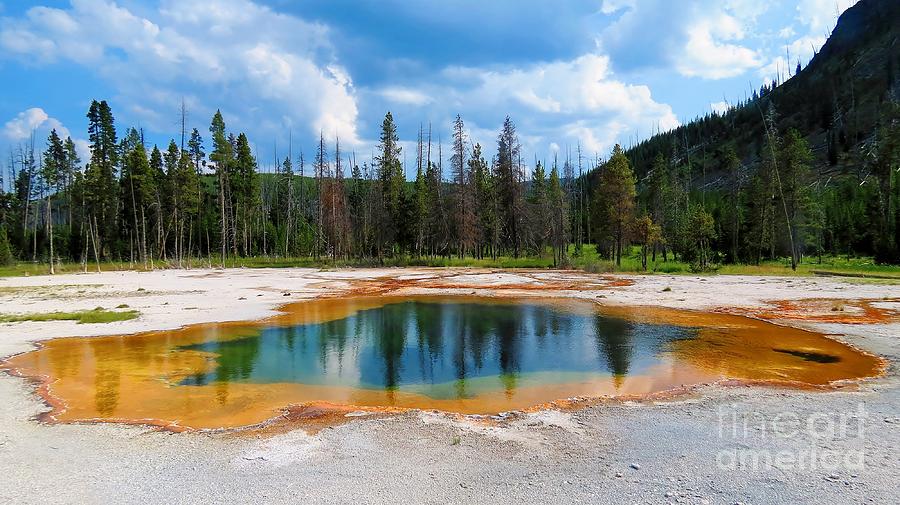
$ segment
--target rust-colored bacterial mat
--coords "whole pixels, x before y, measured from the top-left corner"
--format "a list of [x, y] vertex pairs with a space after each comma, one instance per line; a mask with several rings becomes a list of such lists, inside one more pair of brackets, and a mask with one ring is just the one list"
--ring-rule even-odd
[[644, 395], [725, 379], [807, 386], [827, 386], [837, 381], [878, 375], [883, 361], [819, 334], [739, 316], [667, 309], [599, 307], [588, 301], [417, 296], [386, 296], [319, 299], [285, 306], [281, 315], [262, 321], [195, 325], [181, 329], [108, 337], [50, 339], [37, 350], [10, 358], [2, 367], [40, 383], [40, 392], [53, 408], [45, 418], [56, 421], [107, 421], [155, 424], [172, 428], [232, 428], [257, 424], [279, 415], [288, 406], [340, 405], [369, 410], [434, 409], [466, 414], [488, 414], [531, 407], [566, 398]]

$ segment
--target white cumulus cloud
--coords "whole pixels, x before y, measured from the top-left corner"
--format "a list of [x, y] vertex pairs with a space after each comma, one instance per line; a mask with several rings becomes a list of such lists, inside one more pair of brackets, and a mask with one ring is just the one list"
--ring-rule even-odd
[[24, 140], [30, 137], [33, 131], [50, 119], [47, 113], [42, 108], [30, 108], [21, 112], [7, 122], [4, 126], [3, 132], [5, 137], [10, 140], [15, 142]]
[[[216, 108], [222, 108], [230, 127], [250, 130], [250, 134], [269, 135], [272, 131], [262, 131], [265, 111], [275, 109], [293, 123], [305, 125], [309, 132], [339, 135], [345, 143], [358, 143], [356, 98], [353, 83], [338, 62], [329, 41], [328, 27], [274, 11], [250, 0], [162, 0], [155, 10], [132, 11], [111, 0], [71, 0], [69, 8], [31, 7], [21, 19], [0, 18], [0, 49], [9, 57], [37, 64], [66, 60], [85, 66], [113, 85], [118, 103], [125, 102], [136, 117], [128, 118], [163, 132], [169, 130], [186, 88], [192, 91], [186, 98], [206, 122]], [[168, 116], [141, 111], [172, 111]]]
[[432, 102], [431, 97], [426, 94], [414, 89], [397, 86], [390, 86], [380, 90], [379, 94], [389, 101], [395, 103], [405, 105], [421, 106], [426, 105]]
[[633, 8], [636, 0], [603, 0], [601, 6], [600, 11], [604, 14], [611, 14], [626, 8]]
[[471, 129], [473, 139], [492, 146], [503, 117], [489, 115], [491, 111], [505, 111], [519, 124], [520, 136], [527, 151], [534, 153], [559, 150], [561, 142], [574, 147], [578, 142], [587, 153], [606, 154], [616, 142], [620, 142], [636, 131], [668, 130], [679, 125], [677, 118], [669, 105], [654, 101], [648, 86], [631, 84], [618, 80], [611, 71], [609, 58], [605, 55], [587, 54], [571, 60], [544, 62], [517, 67], [501, 68], [452, 67], [442, 70], [440, 82], [447, 82], [446, 86], [425, 85], [424, 94], [445, 97], [433, 105], [443, 116], [442, 122], [448, 124], [456, 113], [461, 114]]
[[797, 6], [798, 20], [802, 23], [809, 27], [811, 33], [820, 36], [827, 35], [833, 29], [838, 17], [847, 9], [856, 4], [859, 0], [799, 0]]
[[724, 101], [720, 101], [718, 102], [714, 102], [710, 104], [710, 108], [713, 113], [721, 115], [728, 111], [729, 107], [728, 102]]
[[737, 76], [762, 64], [757, 50], [744, 43], [745, 32], [769, 6], [767, 1], [750, 2], [743, 0], [700, 0], [693, 2], [674, 2], [666, 0], [633, 0], [629, 2], [614, 2], [602, 5], [607, 11], [626, 10], [610, 26], [601, 32], [598, 39], [601, 47], [615, 58], [617, 68], [628, 69], [644, 67], [668, 67], [687, 77], [697, 77], [707, 79], [720, 79]]
[[688, 28], [688, 38], [681, 55], [676, 61], [676, 68], [682, 75], [690, 77], [701, 77], [709, 79], [719, 79], [737, 76], [752, 68], [759, 66], [761, 62], [756, 51], [732, 42], [743, 38], [743, 29], [735, 17], [722, 13], [712, 17], [698, 20]]
[[56, 130], [57, 134], [63, 139], [71, 137], [76, 146], [77, 151], [82, 161], [86, 162], [90, 156], [89, 145], [86, 140], [72, 136], [69, 129], [62, 124], [59, 120], [49, 115], [43, 108], [34, 107], [22, 111], [5, 123], [2, 131], [5, 138], [13, 144], [27, 142], [34, 135], [35, 149], [42, 149], [45, 141], [51, 130]]

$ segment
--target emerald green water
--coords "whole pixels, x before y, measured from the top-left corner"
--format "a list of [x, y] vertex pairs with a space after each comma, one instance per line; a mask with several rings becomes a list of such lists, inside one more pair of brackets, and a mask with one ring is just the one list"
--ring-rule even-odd
[[414, 299], [364, 310], [336, 320], [309, 324], [264, 326], [249, 335], [229, 340], [213, 339], [177, 349], [205, 351], [215, 356], [215, 368], [188, 376], [179, 384], [197, 386], [219, 383], [296, 383], [310, 385], [349, 386], [356, 388], [412, 391], [437, 399], [459, 398], [499, 386], [572, 382], [581, 378], [638, 374], [665, 361], [667, 349], [673, 341], [696, 338], [697, 332], [694, 328], [633, 322], [588, 311], [572, 311], [538, 303], [482, 303], [470, 301]]

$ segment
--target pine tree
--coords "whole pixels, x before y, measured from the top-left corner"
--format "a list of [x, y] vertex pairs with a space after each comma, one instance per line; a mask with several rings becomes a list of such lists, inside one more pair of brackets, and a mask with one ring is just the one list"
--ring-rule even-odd
[[425, 235], [429, 220], [428, 210], [429, 194], [426, 176], [424, 172], [420, 166], [417, 171], [416, 178], [414, 182], [414, 196], [413, 219], [415, 228], [414, 253], [417, 257], [421, 256], [425, 243]]
[[428, 246], [430, 255], [449, 255], [449, 247], [450, 243], [449, 228], [445, 213], [445, 197], [443, 189], [443, 176], [440, 144], [439, 142], [438, 158], [437, 162], [429, 161], [425, 177], [426, 181], [427, 203], [428, 207], [426, 213], [428, 220], [426, 228], [428, 232]]
[[388, 111], [382, 124], [378, 154], [376, 158], [378, 179], [381, 193], [380, 220], [381, 224], [378, 230], [378, 251], [380, 255], [386, 252], [391, 252], [401, 224], [403, 189], [405, 183], [399, 156], [401, 152], [397, 130], [392, 114]]
[[164, 203], [167, 195], [169, 191], [168, 186], [168, 182], [164, 168], [163, 156], [158, 147], [154, 145], [149, 161], [150, 175], [153, 180], [153, 192], [149, 204], [153, 211], [153, 219], [155, 231], [154, 245], [156, 258], [163, 258], [165, 250], [165, 244], [163, 238], [163, 230], [165, 210]]
[[[201, 176], [206, 165], [203, 139], [198, 130], [193, 127], [188, 144], [188, 150], [191, 159], [194, 165], [197, 176], [195, 179], [196, 183], [196, 189], [198, 205], [203, 203], [203, 189], [201, 181]], [[198, 233], [201, 226], [200, 217], [198, 213], [197, 220]], [[198, 249], [200, 249], [201, 236], [198, 234]]]
[[797, 262], [800, 258], [799, 254], [803, 249], [803, 243], [805, 236], [805, 224], [811, 204], [810, 193], [810, 178], [812, 155], [806, 140], [796, 129], [791, 128], [787, 132], [783, 140], [780, 156], [779, 173], [782, 188], [780, 197], [784, 199], [785, 212], [790, 225], [788, 233], [794, 233], [790, 241], [797, 248]]
[[628, 159], [625, 155], [620, 145], [616, 144], [613, 150], [612, 155], [600, 172], [600, 180], [594, 199], [599, 215], [597, 220], [606, 223], [604, 231], [614, 244], [613, 251], [617, 267], [621, 265], [621, 259], [628, 232], [633, 222], [636, 192], [634, 176]]
[[[185, 248], [184, 239], [190, 240], [192, 233], [191, 227], [198, 213], [200, 201], [196, 189], [199, 184], [199, 177], [196, 171], [195, 160], [187, 150], [179, 153], [175, 177], [172, 186], [174, 197], [178, 205], [176, 213], [178, 217], [176, 227], [176, 232], [178, 247], [176, 253], [179, 263], [183, 264], [185, 253], [190, 254], [191, 250], [190, 242]], [[186, 235], [185, 231], [186, 224], [188, 228]]]
[[[190, 152], [180, 150], [175, 141], [171, 140], [166, 152], [162, 156], [166, 174], [167, 207], [170, 218], [170, 223], [167, 227], [166, 235], [169, 235], [169, 227], [173, 228], [174, 246], [174, 253], [176, 261], [179, 266], [183, 266], [185, 254], [190, 254], [193, 246], [189, 243], [186, 247], [185, 240], [190, 241], [193, 235], [192, 228], [194, 221], [198, 221], [200, 198], [197, 189], [200, 183], [196, 168], [195, 159]], [[153, 160], [158, 157], [154, 154], [151, 158], [151, 167], [159, 162]], [[155, 172], [157, 168], [151, 168], [151, 172]]]
[[334, 174], [329, 172], [325, 184], [324, 192], [325, 216], [325, 231], [333, 260], [345, 255], [349, 246], [348, 219], [346, 212], [346, 197], [344, 185], [343, 165], [341, 159], [340, 142], [336, 138], [334, 158]]
[[117, 217], [116, 169], [119, 158], [117, 139], [112, 112], [106, 101], [95, 101], [91, 105], [87, 115], [89, 122], [88, 131], [91, 154], [91, 160], [85, 174], [86, 196], [89, 218], [89, 232], [98, 269], [101, 256], [105, 256], [115, 234]]
[[371, 245], [367, 239], [367, 230], [369, 201], [366, 197], [369, 188], [368, 181], [366, 181], [363, 168], [358, 164], [353, 156], [348, 195], [348, 211], [352, 235], [351, 242], [353, 253], [358, 259], [367, 255], [367, 247]]
[[472, 190], [471, 177], [467, 177], [467, 166], [465, 153], [466, 139], [463, 120], [458, 114], [453, 124], [453, 153], [451, 159], [451, 170], [455, 186], [454, 199], [454, 229], [456, 240], [458, 257], [463, 257], [470, 252], [475, 242], [475, 218], [472, 201]]
[[554, 251], [554, 266], [562, 265], [566, 260], [567, 238], [566, 227], [568, 223], [567, 208], [567, 202], [565, 192], [560, 180], [558, 166], [555, 158], [549, 180], [549, 185], [547, 190], [549, 206], [551, 214], [551, 238]]
[[148, 266], [149, 258], [147, 250], [146, 231], [146, 209], [154, 200], [156, 191], [155, 186], [156, 181], [151, 169], [145, 148], [136, 130], [131, 129], [123, 150], [123, 160], [122, 175], [120, 183], [122, 197], [127, 204], [123, 208], [123, 224], [129, 228], [129, 243], [137, 245], [141, 262]]
[[[792, 270], [796, 270], [799, 259], [799, 255], [792, 218], [792, 212], [789, 208], [788, 199], [785, 195], [785, 186], [779, 168], [781, 155], [779, 155], [781, 142], [776, 129], [777, 115], [774, 104], [770, 101], [768, 111], [762, 116], [766, 139], [766, 143], [771, 171], [774, 175], [774, 182], [784, 215], [787, 235], [790, 243], [791, 265]], [[774, 240], [772, 246], [772, 254], [774, 257]]]
[[324, 181], [327, 168], [327, 156], [324, 139], [324, 133], [320, 131], [319, 143], [315, 161], [315, 174], [316, 198], [315, 205], [317, 214], [315, 236], [316, 236], [314, 252], [314, 256], [318, 259], [324, 248], [327, 244], [324, 241], [324, 214], [323, 199]]
[[203, 146], [203, 139], [199, 132], [196, 128], [192, 128], [191, 136], [188, 142], [188, 152], [198, 174], [202, 173], [203, 164], [205, 164], [204, 157], [205, 159], [205, 154]]
[[[19, 250], [24, 254], [29, 246], [29, 235], [28, 231], [29, 217], [32, 217], [31, 221], [37, 222], [30, 214], [31, 203], [38, 193], [37, 188], [37, 164], [34, 153], [33, 138], [32, 142], [27, 149], [20, 147], [17, 158], [19, 170], [14, 182], [14, 199], [17, 209], [19, 229]], [[36, 249], [32, 244], [32, 259], [36, 261]]]
[[659, 225], [653, 222], [652, 218], [648, 215], [644, 215], [636, 220], [634, 224], [634, 233], [637, 241], [641, 247], [641, 256], [642, 270], [647, 271], [649, 251], [656, 246], [654, 245], [661, 240], [661, 229]]
[[181, 217], [180, 215], [183, 205], [181, 200], [182, 192], [179, 187], [179, 166], [181, 154], [177, 144], [173, 138], [169, 144], [166, 151], [162, 156], [165, 169], [166, 189], [164, 201], [166, 217], [164, 227], [164, 234], [161, 238], [162, 242], [161, 258], [165, 260], [169, 254], [167, 244], [170, 233], [174, 238], [174, 253], [177, 261], [179, 257]]
[[210, 154], [210, 160], [214, 163], [218, 196], [220, 223], [220, 241], [222, 266], [224, 266], [227, 252], [229, 225], [227, 210], [228, 200], [230, 192], [229, 183], [229, 175], [231, 166], [233, 162], [233, 147], [227, 138], [225, 122], [221, 113], [218, 109], [212, 118], [210, 129], [213, 145], [213, 150]]
[[65, 155], [65, 160], [62, 185], [65, 192], [67, 213], [66, 225], [68, 226], [71, 236], [71, 228], [73, 224], [73, 211], [74, 204], [71, 193], [75, 180], [75, 174], [81, 170], [81, 161], [78, 155], [75, 144], [71, 137], [67, 137], [64, 145]]
[[747, 215], [747, 222], [749, 223], [748, 238], [751, 248], [753, 263], [759, 265], [765, 253], [774, 249], [775, 187], [773, 172], [771, 161], [771, 156], [765, 156], [758, 167], [749, 184], [746, 201], [743, 206]]
[[522, 193], [522, 174], [520, 158], [520, 146], [515, 127], [508, 115], [498, 137], [498, 150], [495, 170], [497, 179], [496, 184], [500, 215], [501, 231], [506, 247], [512, 251], [514, 257], [519, 257], [522, 246], [523, 219], [524, 201]]
[[711, 214], [700, 205], [696, 205], [692, 210], [690, 219], [689, 236], [696, 249], [695, 260], [692, 265], [692, 269], [700, 272], [709, 270], [711, 261], [711, 255], [710, 246], [715, 237], [715, 223]]
[[417, 140], [416, 169], [416, 176], [413, 187], [412, 219], [412, 223], [414, 227], [414, 237], [413, 241], [412, 252], [415, 257], [420, 257], [425, 247], [426, 233], [429, 218], [428, 213], [428, 204], [429, 200], [428, 187], [426, 173], [424, 166], [426, 162], [424, 146], [424, 131], [420, 124]]
[[545, 170], [542, 162], [537, 161], [533, 172], [531, 185], [528, 197], [529, 212], [528, 221], [529, 239], [537, 256], [543, 255], [549, 238], [551, 234], [551, 214], [548, 208], [548, 190]]
[[882, 110], [881, 126], [877, 132], [877, 147], [873, 164], [877, 183], [874, 199], [874, 219], [870, 226], [876, 230], [877, 236], [874, 246], [876, 261], [884, 263], [900, 263], [900, 202], [900, 176], [897, 169], [900, 164], [900, 105], [891, 103]]
[[248, 138], [244, 133], [240, 133], [236, 139], [235, 155], [231, 179], [231, 186], [234, 203], [235, 220], [234, 218], [235, 235], [240, 237], [241, 254], [248, 257], [251, 253], [250, 246], [252, 242], [252, 231], [251, 227], [253, 214], [258, 207], [259, 197], [259, 189], [257, 177], [257, 164], [250, 147]]
[[15, 261], [5, 227], [0, 226], [0, 266], [11, 266]]
[[[660, 226], [662, 237], [669, 237], [672, 230], [672, 220], [670, 214], [672, 192], [670, 166], [660, 152], [655, 158], [651, 166], [651, 171], [648, 175], [647, 189], [648, 193], [648, 206], [652, 221]], [[652, 248], [652, 261], [656, 260], [657, 245], [663, 245], [663, 257], [666, 259], [665, 244], [668, 240], [662, 239]]]
[[729, 236], [729, 258], [732, 263], [737, 263], [739, 259], [740, 229], [741, 231], [743, 210], [741, 204], [741, 200], [740, 196], [742, 187], [741, 163], [732, 145], [727, 145], [722, 154], [722, 168], [728, 179], [728, 186], [729, 196], [726, 211]]
[[49, 135], [41, 169], [41, 177], [47, 191], [46, 206], [46, 216], [45, 220], [49, 239], [49, 274], [55, 274], [54, 260], [54, 250], [53, 215], [52, 210], [54, 193], [58, 192], [61, 179], [65, 176], [67, 158], [64, 144], [54, 128]]
[[499, 229], [498, 208], [493, 175], [482, 154], [482, 148], [480, 144], [475, 144], [472, 155], [469, 160], [469, 164], [475, 188], [475, 200], [474, 204], [479, 221], [478, 244], [478, 257], [483, 259], [485, 250], [489, 250], [492, 258], [496, 258], [498, 254], [500, 232]]
[[281, 223], [284, 235], [283, 244], [283, 252], [286, 257], [290, 255], [291, 251], [291, 241], [296, 230], [294, 228], [294, 189], [293, 184], [295, 175], [293, 169], [293, 165], [290, 156], [286, 156], [281, 165], [280, 178], [283, 180], [278, 184], [277, 188], [281, 195], [278, 199], [280, 206], [276, 210], [275, 218]]

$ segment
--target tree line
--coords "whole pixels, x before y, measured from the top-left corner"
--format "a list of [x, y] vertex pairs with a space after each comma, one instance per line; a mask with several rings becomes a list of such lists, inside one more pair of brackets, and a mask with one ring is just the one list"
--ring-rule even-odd
[[[661, 228], [663, 241], [673, 250], [702, 264], [719, 263], [758, 264], [765, 260], [786, 258], [793, 267], [802, 261], [821, 261], [822, 255], [871, 256], [877, 263], [900, 264], [900, 105], [894, 100], [884, 101], [872, 130], [855, 146], [825, 143], [820, 153], [810, 147], [810, 136], [794, 126], [778, 127], [784, 123], [771, 100], [757, 99], [724, 115], [704, 118], [684, 127], [680, 134], [665, 133], [642, 143], [627, 153], [633, 159], [640, 159], [640, 205]], [[757, 121], [743, 120], [745, 126], [759, 132], [752, 140], [741, 144], [736, 139], [712, 142], [702, 134], [717, 123], [726, 123], [736, 115], [748, 115], [755, 111]], [[698, 216], [695, 209], [701, 209], [709, 216]], [[701, 223], [707, 231], [698, 236]], [[687, 138], [688, 133], [697, 133], [697, 138]], [[647, 161], [648, 151], [655, 155]]]
[[34, 139], [10, 154], [11, 192], [0, 191], [0, 264], [16, 260], [48, 263], [49, 272], [61, 261], [100, 265], [105, 261], [123, 261], [149, 268], [161, 262], [174, 266], [239, 264], [242, 258], [261, 256], [375, 264], [402, 259], [551, 256], [554, 265], [565, 266], [589, 244], [618, 264], [635, 249], [645, 269], [659, 257], [683, 259], [700, 271], [724, 262], [754, 262], [788, 256], [793, 264], [824, 253], [875, 253], [882, 261], [897, 262], [900, 183], [896, 169], [900, 153], [899, 115], [886, 116], [871, 155], [875, 184], [822, 181], [805, 138], [795, 130], [779, 131], [772, 108], [762, 115], [766, 134], [755, 171], [727, 145], [714, 155], [717, 170], [729, 180], [715, 189], [699, 186], [689, 155], [672, 146], [672, 156], [657, 155], [645, 177], [635, 178], [630, 152], [616, 145], [607, 159], [586, 164], [579, 146], [574, 156], [527, 162], [513, 121], [507, 116], [499, 131], [493, 152], [468, 137], [463, 119], [457, 116], [450, 126], [448, 157], [429, 126], [420, 125], [413, 154], [415, 178], [407, 181], [397, 126], [390, 111], [383, 118], [376, 155], [359, 163], [355, 153], [342, 150], [340, 139], [320, 135], [311, 160], [301, 153], [279, 159], [273, 172], [262, 173], [246, 135], [229, 131], [219, 110], [211, 119], [206, 139], [196, 127], [162, 148], [147, 145], [140, 130], [128, 127], [120, 137], [108, 102], [93, 100], [87, 113], [90, 160], [80, 160], [74, 142], [52, 130], [42, 146]]

